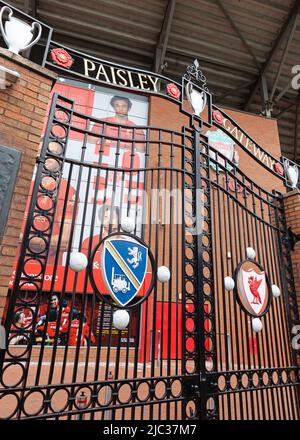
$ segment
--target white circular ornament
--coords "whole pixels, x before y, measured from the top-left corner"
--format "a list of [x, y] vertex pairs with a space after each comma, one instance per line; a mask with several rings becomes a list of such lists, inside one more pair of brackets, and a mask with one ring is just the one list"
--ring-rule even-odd
[[229, 276], [226, 276], [224, 279], [225, 289], [229, 291], [233, 290], [235, 286], [235, 283], [233, 278]]
[[122, 219], [121, 225], [121, 229], [125, 232], [129, 233], [133, 232], [135, 228], [135, 224], [134, 220], [130, 217], [126, 217]]
[[168, 282], [170, 278], [170, 272], [168, 268], [169, 267], [164, 266], [160, 266], [157, 271], [157, 275], [158, 281], [163, 282], [161, 283]]
[[129, 313], [125, 310], [120, 310], [122, 309], [115, 311], [113, 314], [113, 325], [116, 329], [121, 330], [125, 329], [128, 326], [130, 319]]
[[262, 323], [260, 319], [258, 318], [253, 318], [252, 321], [252, 327], [253, 331], [257, 333], [260, 332], [261, 332], [262, 328]]
[[281, 292], [278, 286], [274, 284], [273, 284], [271, 288], [273, 296], [274, 297], [276, 298], [280, 296]]
[[88, 264], [88, 260], [85, 254], [84, 254], [80, 252], [75, 252], [71, 254], [69, 263], [70, 267], [73, 271], [78, 272], [82, 271], [86, 268]]
[[247, 247], [246, 250], [246, 254], [248, 259], [254, 260], [256, 256], [256, 254], [255, 250], [251, 247]]

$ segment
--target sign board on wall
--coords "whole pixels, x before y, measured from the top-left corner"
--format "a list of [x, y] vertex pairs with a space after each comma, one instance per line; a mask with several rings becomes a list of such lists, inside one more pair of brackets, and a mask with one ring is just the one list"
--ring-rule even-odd
[[3, 235], [6, 224], [8, 213], [10, 206], [11, 199], [20, 162], [21, 156], [21, 151], [12, 148], [0, 145], [0, 174], [1, 178], [0, 193], [0, 242]]

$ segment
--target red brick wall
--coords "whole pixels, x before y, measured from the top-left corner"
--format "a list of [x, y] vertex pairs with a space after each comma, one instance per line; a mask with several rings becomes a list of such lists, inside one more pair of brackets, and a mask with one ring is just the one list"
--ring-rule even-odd
[[3, 314], [12, 267], [15, 256], [31, 180], [42, 132], [44, 120], [51, 89], [56, 77], [55, 74], [17, 55], [12, 54], [4, 49], [0, 49], [0, 64], [19, 73], [21, 78], [12, 86], [0, 91], [0, 144], [15, 148], [22, 152], [21, 163], [17, 178], [4, 234], [0, 244], [0, 321]]
[[[285, 195], [284, 200], [285, 211], [287, 226], [290, 227], [295, 234], [300, 234], [300, 190], [295, 190]], [[299, 314], [300, 314], [300, 242], [296, 243], [294, 251], [291, 252], [293, 269], [297, 298]]]

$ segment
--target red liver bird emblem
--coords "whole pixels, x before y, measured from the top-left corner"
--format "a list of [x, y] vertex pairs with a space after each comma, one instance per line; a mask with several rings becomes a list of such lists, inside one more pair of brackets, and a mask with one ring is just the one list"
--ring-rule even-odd
[[248, 285], [249, 283], [250, 290], [253, 296], [253, 301], [252, 299], [251, 304], [262, 304], [261, 298], [259, 293], [258, 289], [262, 282], [262, 279], [257, 279], [257, 277], [251, 276], [250, 276], [248, 280]]
[[238, 298], [243, 308], [249, 313], [254, 316], [261, 316], [265, 311], [268, 306], [270, 297], [268, 279], [265, 270], [255, 262], [251, 260], [246, 260], [242, 262], [236, 275], [236, 285]]

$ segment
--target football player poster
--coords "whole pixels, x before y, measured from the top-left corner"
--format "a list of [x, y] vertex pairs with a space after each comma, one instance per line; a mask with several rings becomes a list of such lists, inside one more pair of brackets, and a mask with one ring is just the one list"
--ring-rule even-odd
[[[68, 322], [67, 316], [71, 311], [68, 297], [74, 289], [74, 273], [69, 270], [67, 280], [64, 282], [68, 259], [70, 253], [80, 251], [88, 255], [104, 236], [116, 229], [116, 222], [120, 223], [123, 216], [130, 216], [134, 218], [136, 225], [135, 235], [141, 235], [144, 182], [144, 172], [128, 173], [109, 171], [104, 168], [126, 169], [133, 168], [137, 170], [144, 167], [146, 131], [138, 126], [146, 126], [148, 122], [148, 101], [146, 97], [125, 92], [76, 82], [68, 79], [60, 79], [52, 91], [74, 100], [74, 110], [100, 121], [91, 120], [88, 128], [91, 134], [84, 145], [82, 133], [71, 130], [66, 150], [66, 160], [61, 177], [46, 269], [43, 281], [43, 295], [45, 307], [49, 303], [47, 295], [55, 295], [59, 301], [62, 290], [65, 297], [65, 321]], [[81, 294], [94, 292], [91, 285], [78, 277], [76, 287], [76, 298]], [[101, 154], [101, 171], [95, 166], [89, 174], [89, 167], [72, 166], [72, 171], [68, 160], [80, 160], [84, 163], [98, 164]], [[49, 316], [47, 333], [51, 344], [53, 330], [57, 323], [54, 306]], [[42, 306], [38, 314], [38, 322], [31, 324], [37, 327], [37, 344], [39, 337], [38, 333], [43, 331]], [[87, 337], [94, 340], [94, 325], [89, 327], [86, 323], [82, 345]], [[35, 178], [34, 173], [24, 219], [24, 230]], [[61, 344], [66, 343], [63, 336], [66, 323], [60, 322]], [[75, 117], [72, 125], [82, 128], [82, 119]], [[113, 204], [114, 210], [110, 216], [110, 227], [106, 225], [108, 218], [107, 212]], [[76, 310], [72, 310], [72, 325], [76, 331]], [[54, 159], [52, 164], [47, 160], [49, 171], [54, 171], [57, 163]], [[38, 238], [36, 242], [31, 242], [32, 250], [38, 249], [40, 245]], [[35, 268], [26, 267], [27, 272], [35, 273]], [[50, 151], [58, 153], [54, 142]], [[22, 323], [25, 319], [22, 313], [17, 319]], [[15, 269], [10, 284], [12, 288], [15, 273]], [[84, 314], [90, 316], [91, 311], [85, 310]], [[44, 198], [40, 197], [39, 204], [43, 203]], [[35, 219], [36, 225], [39, 220], [38, 215]], [[27, 323], [31, 316], [26, 316]], [[87, 307], [91, 306], [88, 300]], [[70, 337], [68, 343], [72, 344]]]

